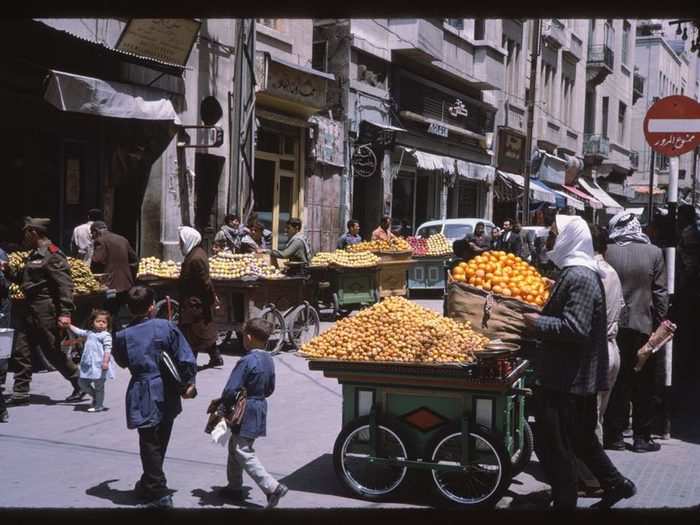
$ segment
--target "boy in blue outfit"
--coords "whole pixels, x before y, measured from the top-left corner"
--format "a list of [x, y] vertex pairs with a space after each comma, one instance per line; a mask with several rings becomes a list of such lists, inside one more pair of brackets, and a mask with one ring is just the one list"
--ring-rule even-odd
[[[132, 375], [126, 394], [126, 408], [127, 428], [138, 430], [143, 474], [133, 490], [152, 507], [172, 507], [172, 500], [163, 470], [163, 464], [171, 433], [174, 420], [182, 409], [180, 398], [192, 398], [197, 394], [195, 389], [196, 361], [189, 345], [180, 330], [172, 323], [166, 320], [152, 318], [155, 309], [153, 289], [142, 286], [133, 286], [128, 293], [127, 303], [133, 319], [129, 326], [116, 334], [112, 354], [115, 361], [121, 368], [128, 368]], [[160, 352], [167, 352], [174, 362], [186, 387], [181, 391], [161, 376]]]
[[234, 405], [237, 391], [246, 388], [247, 396], [245, 410], [239, 429], [233, 429], [229, 444], [229, 452], [227, 466], [228, 486], [222, 491], [224, 495], [238, 501], [244, 499], [242, 487], [242, 474], [244, 470], [256, 483], [267, 497], [267, 508], [274, 507], [288, 491], [287, 487], [274, 479], [266, 470], [257, 457], [253, 448], [255, 439], [266, 435], [267, 398], [275, 391], [275, 373], [273, 359], [265, 349], [273, 328], [270, 322], [263, 319], [251, 319], [245, 325], [243, 331], [243, 345], [246, 353], [237, 363], [224, 389], [221, 400], [224, 405], [230, 407]]

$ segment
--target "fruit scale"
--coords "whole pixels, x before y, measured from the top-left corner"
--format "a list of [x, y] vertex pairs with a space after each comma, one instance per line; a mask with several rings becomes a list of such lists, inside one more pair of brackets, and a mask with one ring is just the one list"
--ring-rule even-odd
[[349, 492], [364, 499], [379, 500], [395, 496], [400, 490], [410, 471], [422, 470], [430, 472], [430, 481], [440, 502], [467, 508], [492, 507], [501, 499], [515, 475], [522, 471], [529, 461], [533, 447], [532, 434], [524, 416], [524, 398], [529, 392], [523, 388], [523, 377], [529, 361], [515, 356], [514, 349], [505, 346], [479, 351], [477, 363], [463, 364], [387, 363], [372, 361], [349, 361], [309, 358], [309, 370], [324, 372], [324, 377], [335, 378], [343, 387], [343, 427], [335, 442], [333, 453], [335, 471], [342, 484]]

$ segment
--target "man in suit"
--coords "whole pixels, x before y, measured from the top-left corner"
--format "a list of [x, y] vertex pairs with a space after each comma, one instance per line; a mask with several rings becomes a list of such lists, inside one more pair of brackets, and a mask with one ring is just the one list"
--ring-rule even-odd
[[106, 224], [101, 221], [95, 221], [91, 226], [91, 231], [94, 241], [94, 250], [92, 260], [92, 270], [96, 273], [107, 273], [107, 287], [116, 291], [116, 296], [107, 300], [105, 307], [113, 316], [113, 329], [115, 333], [120, 327], [118, 317], [121, 307], [126, 304], [126, 296], [128, 291], [134, 284], [134, 276], [138, 261], [135, 251], [125, 237], [109, 231]]
[[503, 223], [503, 227], [501, 235], [498, 249], [520, 256], [522, 246], [522, 240], [518, 232], [514, 231], [512, 226], [514, 222], [510, 219], [506, 219]]
[[604, 439], [606, 448], [614, 450], [625, 450], [626, 446], [623, 440], [623, 432], [627, 427], [627, 409], [631, 400], [633, 408], [632, 416], [634, 443], [632, 448], [636, 452], [651, 452], [660, 450], [660, 445], [651, 439], [655, 368], [661, 364], [663, 352], [656, 353], [648, 360], [640, 372], [634, 372], [638, 350], [645, 344], [656, 327], [666, 318], [668, 306], [665, 263], [661, 249], [651, 244], [649, 238], [643, 233], [637, 217], [630, 212], [621, 212], [611, 219], [609, 226], [611, 244], [607, 251], [607, 261], [617, 272], [621, 282], [626, 306], [621, 314], [617, 339], [621, 358], [621, 367], [617, 381], [612, 392], [604, 422]]

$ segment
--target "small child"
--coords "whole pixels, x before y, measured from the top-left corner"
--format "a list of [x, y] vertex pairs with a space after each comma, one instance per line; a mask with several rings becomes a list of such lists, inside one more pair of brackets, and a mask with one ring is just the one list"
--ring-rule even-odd
[[227, 466], [228, 485], [222, 491], [222, 495], [236, 501], [241, 501], [245, 499], [242, 486], [242, 474], [244, 470], [256, 483], [266, 495], [268, 508], [276, 506], [280, 499], [288, 492], [288, 488], [274, 479], [266, 470], [257, 457], [253, 445], [256, 439], [266, 435], [267, 398], [275, 391], [275, 372], [273, 359], [265, 349], [273, 328], [270, 322], [263, 319], [252, 319], [247, 321], [243, 329], [243, 345], [246, 353], [237, 363], [223, 391], [222, 400], [225, 406], [233, 406], [238, 389], [245, 388], [247, 392], [247, 400], [240, 428], [234, 430], [229, 441], [229, 450]]
[[87, 338], [84, 347], [80, 363], [79, 385], [82, 391], [90, 395], [93, 399], [92, 405], [87, 411], [92, 413], [104, 411], [105, 382], [107, 378], [114, 379], [114, 373], [110, 357], [112, 349], [111, 324], [111, 315], [107, 311], [95, 309], [92, 313], [88, 324], [91, 326], [92, 330], [84, 330], [71, 325], [70, 328], [76, 335]]

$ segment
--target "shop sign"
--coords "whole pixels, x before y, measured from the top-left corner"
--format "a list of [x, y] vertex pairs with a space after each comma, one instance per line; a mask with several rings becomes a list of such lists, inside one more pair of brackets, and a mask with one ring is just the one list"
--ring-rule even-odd
[[455, 103], [451, 106], [448, 109], [449, 114], [456, 118], [460, 117], [468, 117], [469, 114], [467, 109], [464, 104], [460, 99], [456, 99]]
[[154, 59], [160, 61], [185, 66], [197, 37], [202, 22], [191, 19], [167, 19], [163, 18], [155, 19], [138, 19], [130, 19], [122, 32], [116, 46], [118, 50]]
[[429, 124], [428, 133], [442, 137], [447, 138], [448, 136], [448, 128], [438, 123], [433, 122]]
[[498, 168], [504, 171], [512, 173], [520, 174], [524, 171], [525, 153], [525, 137], [517, 131], [502, 127], [498, 128]]
[[342, 123], [328, 118], [315, 116], [310, 120], [316, 124], [316, 139], [314, 143], [314, 156], [317, 162], [340, 167], [344, 167], [344, 128]]
[[325, 103], [326, 91], [326, 79], [295, 70], [273, 62], [269, 63], [269, 75], [266, 92], [272, 95], [280, 98], [298, 102], [306, 106], [319, 107], [323, 107]]
[[378, 164], [376, 155], [368, 143], [356, 147], [352, 157], [352, 166], [354, 174], [361, 177], [369, 177], [373, 175], [377, 168]]

